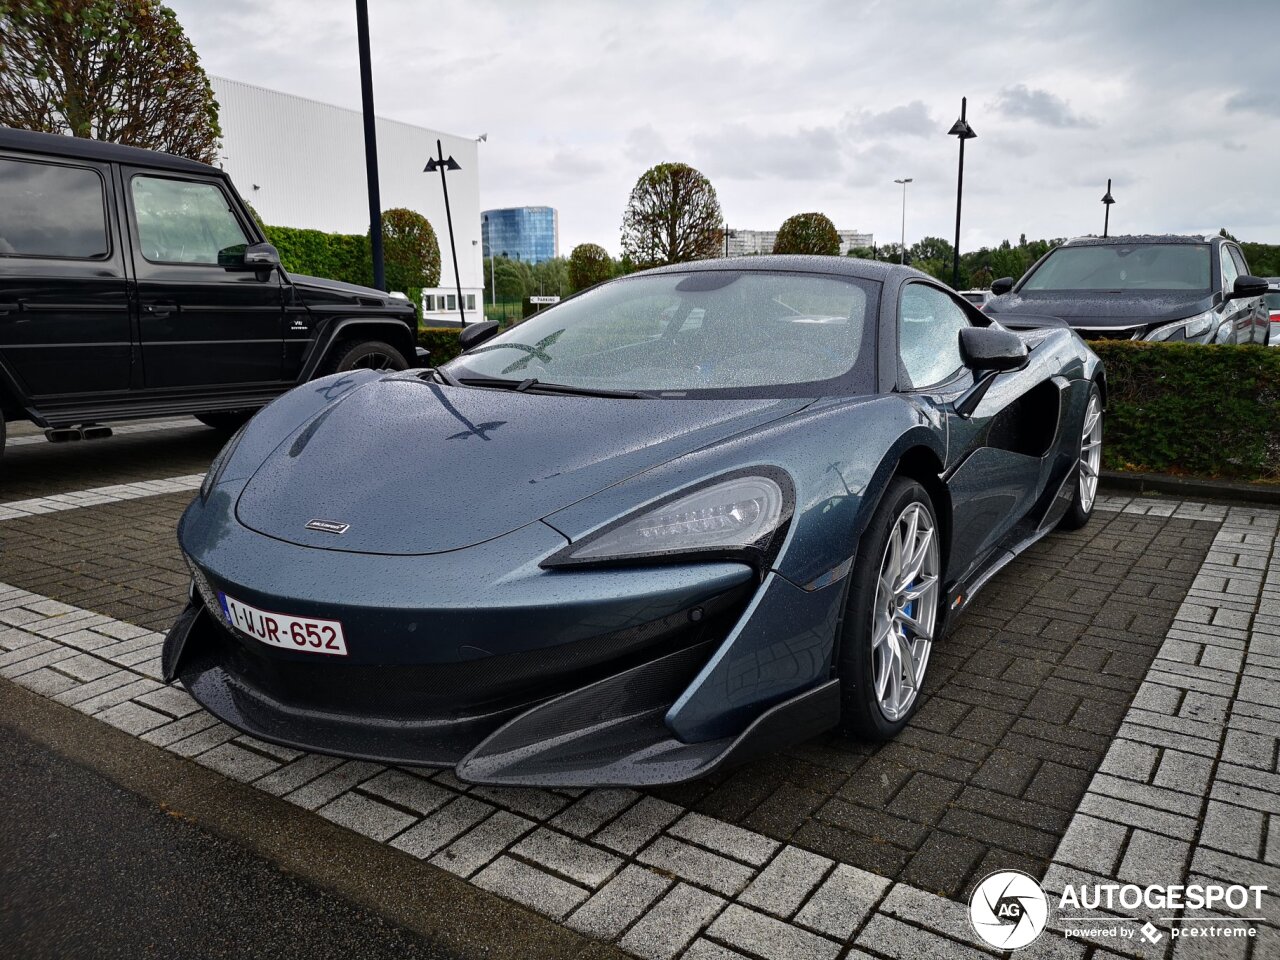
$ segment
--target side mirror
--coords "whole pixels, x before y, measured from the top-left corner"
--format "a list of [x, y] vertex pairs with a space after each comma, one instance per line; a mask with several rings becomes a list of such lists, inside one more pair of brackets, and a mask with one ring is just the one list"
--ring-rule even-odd
[[1009, 292], [1012, 288], [1014, 284], [1014, 279], [1010, 277], [1003, 277], [993, 281], [990, 287], [991, 292], [995, 295], [999, 296]]
[[1029, 351], [1026, 342], [1015, 333], [1000, 327], [964, 327], [959, 334], [959, 345], [961, 356], [966, 366], [977, 373], [1013, 371], [1020, 369], [1027, 364]]
[[1237, 277], [1232, 291], [1225, 295], [1224, 300], [1258, 297], [1266, 295], [1270, 288], [1267, 280], [1256, 276], [1244, 274]]
[[218, 253], [218, 263], [229, 271], [249, 271], [260, 272], [272, 270], [280, 266], [280, 257], [277, 249], [270, 243], [263, 242], [226, 248]]
[[460, 350], [464, 352], [477, 345], [491, 338], [498, 333], [499, 325], [496, 321], [486, 321], [467, 326], [459, 333], [459, 342]]

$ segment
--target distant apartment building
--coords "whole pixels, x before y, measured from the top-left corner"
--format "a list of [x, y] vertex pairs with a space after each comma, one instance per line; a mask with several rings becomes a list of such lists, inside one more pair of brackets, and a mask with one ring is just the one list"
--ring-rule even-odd
[[483, 257], [497, 256], [520, 260], [535, 264], [559, 256], [558, 213], [553, 207], [531, 206], [490, 210], [481, 212]]
[[[737, 229], [732, 231], [728, 241], [728, 256], [771, 254], [778, 235], [778, 230], [761, 230]], [[840, 240], [840, 255], [846, 255], [850, 249], [861, 247], [871, 247], [874, 242], [874, 234], [861, 232], [854, 230], [837, 230]]]

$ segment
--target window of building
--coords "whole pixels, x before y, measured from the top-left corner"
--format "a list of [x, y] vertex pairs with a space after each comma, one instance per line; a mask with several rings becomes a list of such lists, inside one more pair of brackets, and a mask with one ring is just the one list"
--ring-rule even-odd
[[431, 312], [435, 310], [435, 306], [434, 303], [435, 299], [434, 295], [426, 294], [423, 299], [423, 306], [424, 312]]
[[475, 311], [475, 295], [470, 293], [466, 295], [466, 309], [469, 311]]
[[0, 159], [0, 256], [18, 256], [87, 259], [105, 258], [110, 249], [107, 234], [102, 177], [92, 169], [54, 164]]
[[451, 294], [447, 296], [447, 310], [454, 311], [457, 307], [456, 295]]

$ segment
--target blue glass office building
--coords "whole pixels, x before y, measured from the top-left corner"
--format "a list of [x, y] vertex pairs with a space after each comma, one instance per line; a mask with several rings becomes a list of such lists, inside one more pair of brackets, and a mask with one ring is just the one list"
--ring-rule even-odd
[[484, 257], [496, 256], [536, 263], [558, 256], [558, 212], [552, 207], [518, 207], [485, 211], [481, 213], [483, 252]]

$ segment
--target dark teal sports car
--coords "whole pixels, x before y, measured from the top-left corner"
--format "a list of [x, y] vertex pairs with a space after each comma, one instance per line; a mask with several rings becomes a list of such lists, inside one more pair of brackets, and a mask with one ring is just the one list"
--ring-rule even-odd
[[493, 323], [467, 328], [460, 357], [433, 370], [353, 371], [302, 385], [259, 412], [222, 450], [180, 524], [179, 539], [193, 578], [190, 604], [165, 639], [164, 670], [221, 720], [263, 739], [305, 749], [395, 763], [452, 766], [463, 780], [496, 784], [641, 785], [684, 780], [836, 726], [870, 740], [894, 737], [918, 707], [932, 648], [986, 580], [1046, 532], [1087, 523], [1097, 491], [1106, 382], [1099, 358], [1066, 326], [1008, 331], [932, 278], [904, 267], [844, 258], [758, 257], [667, 266], [602, 284], [498, 334]]

